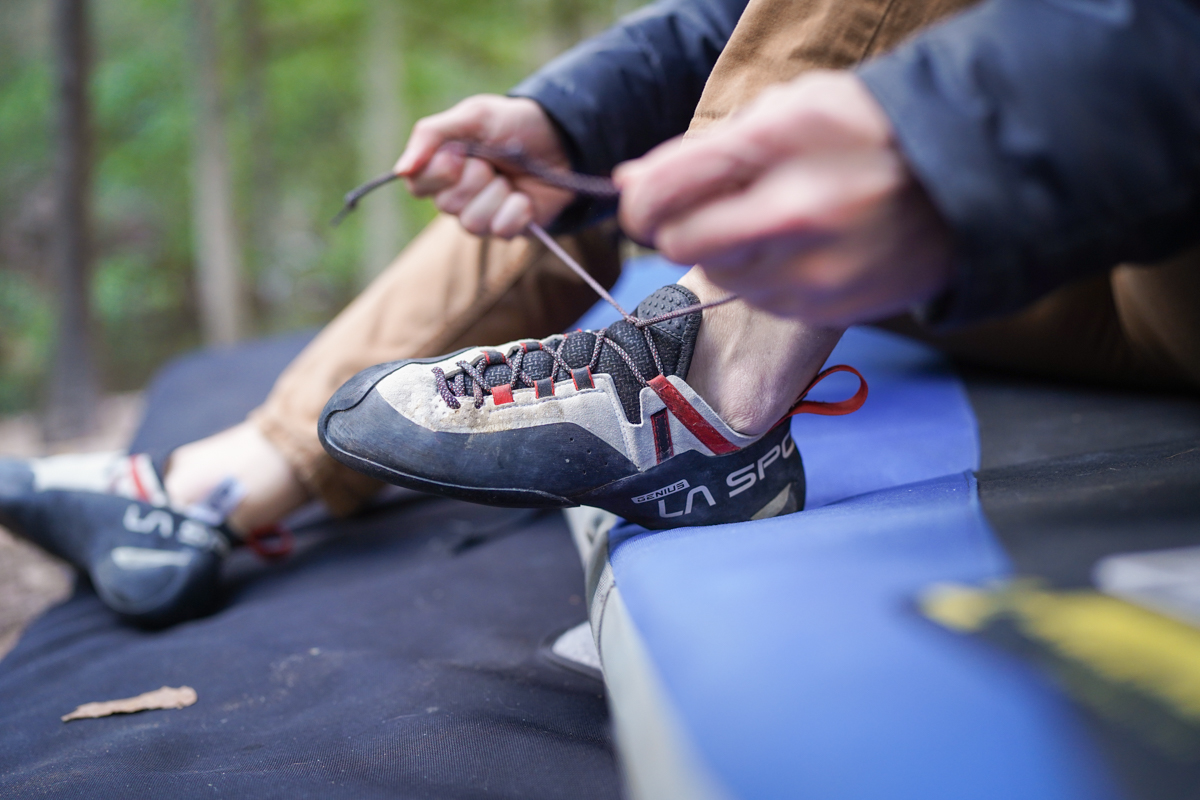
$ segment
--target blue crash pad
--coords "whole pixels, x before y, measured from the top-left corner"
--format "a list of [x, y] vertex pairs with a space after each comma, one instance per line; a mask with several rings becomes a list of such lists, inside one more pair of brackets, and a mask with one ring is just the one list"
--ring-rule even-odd
[[[976, 582], [1009, 574], [1008, 560], [981, 513], [973, 473], [979, 466], [979, 441], [973, 409], [953, 369], [935, 350], [884, 332], [852, 328], [829, 361], [859, 367], [871, 386], [864, 409], [847, 417], [798, 416], [792, 425], [809, 481], [806, 512], [759, 522], [651, 533], [624, 523], [610, 534], [610, 556], [616, 585], [689, 736], [716, 778], [736, 797], [889, 798], [1103, 798], [1113, 796], [1110, 782], [1075, 712], [1041, 674], [1015, 658], [948, 635], [916, 613], [912, 596], [938, 580]], [[627, 303], [679, 275], [665, 266], [646, 265], [644, 271], [629, 270], [616, 292]], [[852, 378], [839, 384], [834, 377], [813, 392], [816, 399], [843, 397], [854, 389]]]

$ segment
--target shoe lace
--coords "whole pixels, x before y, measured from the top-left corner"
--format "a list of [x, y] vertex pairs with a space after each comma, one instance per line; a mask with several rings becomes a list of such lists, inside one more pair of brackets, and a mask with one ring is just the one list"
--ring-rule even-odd
[[[461, 398], [473, 396], [475, 408], [481, 408], [491, 391], [480, 365], [487, 360], [487, 356], [480, 356], [472, 361], [461, 360], [455, 363], [460, 370], [448, 376], [440, 366], [432, 368], [437, 390], [442, 398], [451, 409], [461, 408]], [[604, 346], [610, 348], [625, 362], [640, 385], [648, 385], [648, 380], [640, 371], [634, 359], [625, 348], [607, 336], [604, 330], [590, 332], [595, 338], [591, 358], [585, 366], [593, 372], [597, 369]], [[501, 353], [504, 362], [510, 369], [511, 377], [509, 385], [511, 389], [532, 388], [537, 380], [523, 369], [527, 353], [523, 347], [517, 346], [508, 353]], [[553, 366], [549, 377], [554, 378], [561, 371], [569, 376], [573, 369], [561, 355], [573, 333], [557, 337], [557, 347], [549, 346], [543, 341], [541, 350], [551, 357]], [[640, 326], [659, 374], [666, 373], [648, 326]], [[654, 321], [663, 321], [680, 315], [673, 312]]]
[[[551, 168], [527, 156], [518, 147], [498, 148], [477, 142], [449, 142], [445, 147], [465, 156], [487, 160], [510, 171], [527, 174], [549, 185], [586, 196], [610, 199], [619, 197], [620, 191], [610, 179]], [[715, 301], [695, 304], [650, 318], [641, 319], [626, 311], [598, 281], [594, 278], [536, 222], [530, 222], [526, 229], [618, 312], [624, 320], [642, 332], [659, 375], [665, 375], [665, 370], [649, 328], [656, 324], [709, 309], [738, 299], [732, 294]], [[475, 408], [481, 408], [491, 391], [479, 366], [487, 357], [481, 356], [470, 362], [463, 360], [455, 363], [460, 370], [449, 376], [439, 367], [432, 368], [438, 392], [449, 407], [458, 410], [461, 406], [461, 398], [472, 395]], [[627, 351], [601, 331], [590, 332], [596, 337], [592, 357], [587, 367], [594, 370], [598, 364], [604, 347], [609, 346], [626, 364], [642, 387], [649, 383]], [[367, 193], [403, 176], [397, 173], [385, 173], [346, 194], [343, 207], [331, 224], [337, 225]], [[502, 355], [511, 372], [511, 389], [533, 387], [535, 379], [522, 369], [526, 351], [522, 346]], [[557, 349], [541, 348], [552, 357], [554, 365], [550, 378], [561, 368], [569, 375], [572, 369], [560, 355], [569, 335], [561, 337]]]

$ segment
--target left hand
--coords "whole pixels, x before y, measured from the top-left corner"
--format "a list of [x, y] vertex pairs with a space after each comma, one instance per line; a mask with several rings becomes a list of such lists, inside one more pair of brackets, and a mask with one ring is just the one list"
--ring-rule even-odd
[[951, 243], [948, 228], [912, 176], [894, 144], [889, 119], [857, 77], [848, 72], [820, 72], [768, 90], [737, 116], [696, 140], [669, 142], [617, 169], [615, 179], [623, 191], [619, 215], [626, 232], [640, 241], [651, 242], [672, 262], [701, 265], [710, 280], [765, 310], [823, 326], [846, 325], [883, 318], [934, 296], [950, 282]]
[[405, 178], [409, 189], [416, 197], [433, 197], [440, 211], [457, 216], [466, 230], [479, 236], [494, 235], [509, 239], [522, 233], [530, 222], [548, 225], [572, 200], [575, 195], [523, 175], [508, 176], [484, 159], [465, 157], [442, 147], [453, 140], [476, 142], [497, 147], [518, 146], [525, 154], [559, 170], [571, 168], [555, 126], [540, 105], [531, 99], [478, 95], [463, 100], [449, 110], [418, 120], [394, 171]]

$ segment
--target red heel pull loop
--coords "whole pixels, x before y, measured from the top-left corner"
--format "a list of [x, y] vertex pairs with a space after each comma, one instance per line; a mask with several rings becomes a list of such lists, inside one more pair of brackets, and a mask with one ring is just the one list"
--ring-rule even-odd
[[258, 556], [268, 561], [276, 561], [285, 558], [292, 552], [294, 545], [294, 538], [292, 532], [287, 528], [279, 524], [271, 524], [256, 528], [248, 533], [246, 537], [246, 543]]
[[[836, 416], [849, 414], [858, 410], [866, 401], [868, 394], [868, 386], [864, 377], [853, 367], [846, 365], [837, 365], [821, 371], [810, 383], [803, 393], [798, 401], [785, 418], [804, 413], [828, 416]], [[804, 399], [813, 388], [826, 377], [837, 372], [848, 372], [858, 377], [860, 384], [858, 389], [853, 396], [844, 400], [832, 402], [812, 401]]]

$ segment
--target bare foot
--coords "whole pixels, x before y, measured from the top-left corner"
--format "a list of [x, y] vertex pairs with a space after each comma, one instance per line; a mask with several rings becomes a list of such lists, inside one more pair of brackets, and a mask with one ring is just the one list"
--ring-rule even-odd
[[244, 422], [223, 432], [184, 446], [174, 451], [167, 469], [164, 484], [173, 506], [184, 507], [201, 501], [223, 480], [232, 476], [241, 482], [247, 493], [226, 522], [240, 535], [277, 521], [306, 502], [310, 496], [281, 454], [251, 422]]
[[[738, 300], [705, 311], [687, 381], [734, 430], [747, 435], [758, 435], [766, 432], [790, 409], [819, 370], [843, 334], [843, 328], [819, 328], [795, 319], [776, 317]], [[699, 267], [688, 272], [678, 283], [697, 295], [701, 302], [711, 302], [729, 294], [709, 281]]]

